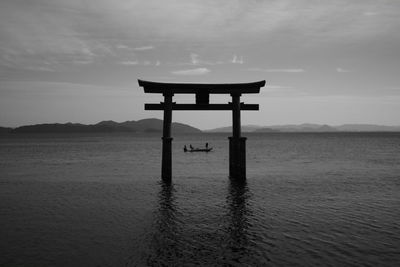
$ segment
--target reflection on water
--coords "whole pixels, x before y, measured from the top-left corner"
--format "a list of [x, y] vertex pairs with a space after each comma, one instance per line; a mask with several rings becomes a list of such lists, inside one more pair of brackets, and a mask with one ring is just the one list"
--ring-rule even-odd
[[[222, 265], [234, 265], [244, 263], [249, 261], [251, 256], [249, 249], [249, 240], [248, 236], [249, 226], [249, 221], [248, 217], [251, 213], [248, 205], [249, 191], [246, 182], [240, 182], [230, 181], [227, 185], [226, 205], [219, 207], [214, 207], [218, 213], [214, 215], [219, 221], [213, 221], [211, 225], [203, 225], [207, 222], [206, 218], [214, 216], [210, 214], [203, 214], [193, 213], [190, 218], [187, 214], [179, 211], [183, 208], [177, 204], [176, 194], [181, 193], [176, 191], [173, 184], [160, 182], [160, 190], [158, 194], [158, 205], [156, 213], [156, 218], [154, 230], [149, 249], [146, 253], [146, 264], [152, 266], [163, 266], [195, 264], [206, 265], [213, 264]], [[202, 221], [202, 230], [192, 224], [193, 221]], [[193, 211], [200, 207], [192, 207]], [[213, 228], [212, 225], [217, 225], [217, 228]]]
[[179, 228], [177, 214], [177, 208], [175, 203], [174, 188], [173, 184], [168, 182], [160, 182], [160, 190], [158, 194], [158, 200], [159, 206], [157, 212], [155, 225], [156, 225], [155, 233], [151, 242], [151, 252], [146, 260], [148, 265], [153, 266], [158, 266], [171, 265], [177, 259], [181, 258], [182, 254], [179, 248]]
[[230, 257], [232, 261], [240, 263], [248, 254], [248, 233], [249, 223], [248, 216], [250, 211], [247, 206], [247, 201], [249, 197], [249, 193], [246, 181], [237, 181], [231, 180], [229, 186], [228, 193], [226, 198], [228, 206], [228, 220], [229, 220], [227, 233], [229, 234], [228, 247], [231, 253]]

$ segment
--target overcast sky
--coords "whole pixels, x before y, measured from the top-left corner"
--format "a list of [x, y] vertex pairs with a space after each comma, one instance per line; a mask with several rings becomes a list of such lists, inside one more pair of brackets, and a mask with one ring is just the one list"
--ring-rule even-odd
[[[97, 123], [102, 120], [126, 121], [153, 117], [162, 118], [161, 111], [144, 111], [144, 103], [157, 103], [163, 99], [157, 95], [145, 95], [137, 83], [137, 79], [170, 82], [246, 82], [266, 80], [267, 84], [258, 95], [243, 96], [243, 102], [260, 104], [260, 111], [243, 111], [242, 124], [254, 124], [265, 125], [309, 122], [335, 125], [347, 123], [370, 123], [400, 126], [400, 1], [396, 0], [225, 0], [148, 0], [144, 1], [112, 0], [0, 0], [0, 125], [13, 127], [28, 124], [62, 122]], [[172, 119], [204, 129], [231, 125], [231, 113], [226, 111], [175, 111]], [[176, 102], [194, 103], [194, 96], [178, 96]], [[228, 102], [228, 97], [211, 97], [211, 103]]]

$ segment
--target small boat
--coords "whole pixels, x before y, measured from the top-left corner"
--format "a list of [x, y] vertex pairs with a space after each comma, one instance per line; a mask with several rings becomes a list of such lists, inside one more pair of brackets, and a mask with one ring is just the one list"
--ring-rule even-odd
[[212, 148], [197, 148], [185, 149], [184, 147], [184, 152], [209, 152], [214, 148], [210, 147]]
[[202, 148], [196, 148], [188, 150], [188, 152], [209, 152], [214, 148], [210, 147], [212, 148], [206, 148], [200, 149]]

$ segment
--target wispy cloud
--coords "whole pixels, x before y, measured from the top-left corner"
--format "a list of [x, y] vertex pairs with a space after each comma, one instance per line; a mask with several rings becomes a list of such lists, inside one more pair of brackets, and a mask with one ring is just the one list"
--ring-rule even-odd
[[291, 89], [294, 87], [290, 86], [286, 86], [274, 85], [267, 85], [266, 87], [267, 91], [268, 89], [271, 90], [276, 90], [287, 89]]
[[175, 75], [204, 75], [210, 72], [211, 71], [207, 68], [195, 68], [197, 69], [180, 70], [170, 72]]
[[244, 63], [242, 55], [240, 58], [235, 54], [232, 59], [231, 62], [231, 63], [236, 64], [242, 64]]
[[139, 65], [139, 62], [137, 61], [123, 61], [121, 62], [120, 63], [120, 64], [125, 65]]
[[191, 63], [194, 65], [196, 65], [200, 63], [199, 59], [199, 55], [194, 53], [191, 53], [190, 57], [191, 59]]
[[73, 62], [74, 64], [83, 65], [89, 64], [93, 63], [93, 60], [74, 60]]
[[190, 62], [187, 62], [175, 64], [170, 64], [173, 65], [183, 65], [181, 66], [188, 65], [206, 65], [211, 66], [229, 64], [244, 64], [243, 56], [239, 56], [235, 54], [230, 58], [226, 58], [223, 60], [206, 60], [202, 59], [200, 55], [196, 53], [191, 53], [190, 56]]
[[56, 70], [54, 69], [49, 67], [41, 66], [25, 66], [25, 68], [23, 69], [35, 71], [46, 72], [53, 72]]
[[289, 97], [298, 96], [303, 96], [307, 95], [307, 92], [303, 91], [299, 88], [293, 87], [294, 86], [276, 85], [268, 85], [268, 83], [265, 87], [261, 88], [260, 93], [259, 95], [255, 96], [256, 97], [280, 97], [291, 96]]
[[246, 69], [249, 71], [262, 72], [279, 73], [300, 73], [305, 72], [305, 70], [301, 68], [297, 68], [279, 69], [272, 69], [266, 68], [268, 69], [262, 68], [250, 68]]
[[378, 12], [368, 11], [370, 12], [364, 12], [363, 15], [368, 16], [375, 16], [379, 14]]
[[336, 67], [336, 72], [341, 73], [348, 73], [353, 71], [351, 70], [350, 70], [338, 67], [337, 69]]
[[154, 66], [160, 66], [160, 61], [157, 61], [153, 63], [152, 61], [146, 60], [142, 61], [134, 60], [129, 61], [129, 60], [127, 61], [122, 61], [117, 64], [119, 64], [129, 66]]
[[[11, 48], [17, 51], [22, 65], [29, 61], [33, 64], [51, 55], [58, 55], [63, 58], [72, 55], [83, 56], [94, 61], [99, 57], [119, 56], [127, 50], [135, 51], [162, 50], [160, 43], [164, 40], [179, 43], [203, 42], [210, 45], [210, 40], [218, 45], [230, 43], [240, 43], [253, 37], [261, 44], [273, 38], [283, 44], [289, 36], [297, 39], [315, 37], [303, 43], [314, 44], [316, 40], [346, 42], [362, 37], [378, 38], [385, 33], [393, 37], [400, 23], [395, 15], [399, 9], [398, 4], [389, 5], [382, 1], [354, 1], [339, 0], [328, 3], [302, 0], [262, 1], [185, 1], [184, 5], [178, 1], [162, 5], [157, 0], [133, 1], [116, 0], [111, 3], [107, 1], [64, 1], [60, 0], [46, 1], [29, 1], [23, 4], [19, 1], [3, 0], [0, 4], [0, 54], [4, 54], [4, 49]], [[235, 56], [230, 63], [243, 64], [243, 57]], [[191, 63], [207, 65], [198, 58]], [[32, 54], [38, 55], [37, 58], [26, 57]], [[375, 16], [371, 20], [364, 16]], [[164, 54], [163, 61], [167, 60]], [[132, 39], [135, 43], [129, 43]], [[101, 23], [102, 27], [97, 27]]]
[[136, 51], [140, 51], [153, 50], [155, 47], [151, 45], [146, 46], [136, 47], [133, 49]]
[[116, 48], [119, 49], [130, 49], [130, 47], [126, 45], [122, 44], [120, 44], [116, 45]]
[[181, 66], [191, 66], [208, 65], [210, 66], [220, 64], [224, 64], [224, 62], [220, 61], [215, 62], [210, 60], [205, 60], [201, 58], [199, 54], [195, 53], [191, 53], [190, 56], [190, 62], [172, 63], [168, 64], [170, 65]]

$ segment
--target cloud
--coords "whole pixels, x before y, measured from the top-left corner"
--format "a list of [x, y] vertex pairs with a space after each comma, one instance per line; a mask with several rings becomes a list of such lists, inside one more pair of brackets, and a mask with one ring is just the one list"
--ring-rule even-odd
[[223, 64], [226, 62], [220, 61], [215, 61], [217, 62], [205, 60], [201, 59], [199, 54], [193, 53], [191, 53], [190, 56], [190, 62], [172, 63], [168, 64], [170, 65], [181, 66], [186, 66], [203, 65], [207, 65], [211, 66], [219, 64]]
[[147, 60], [139, 61], [135, 60], [129, 61], [129, 60], [127, 61], [122, 61], [117, 64], [119, 64], [129, 66], [152, 66], [152, 65], [156, 66], [160, 66], [160, 61], [157, 61], [153, 64], [151, 61]]
[[123, 61], [121, 62], [120, 63], [120, 64], [125, 65], [139, 65], [139, 62], [137, 61]]
[[242, 55], [240, 58], [235, 54], [232, 59], [231, 63], [236, 64], [242, 64], [244, 63]]
[[180, 70], [170, 72], [175, 75], [204, 75], [210, 72], [210, 70], [206, 68], [195, 68], [197, 69]]
[[296, 68], [280, 69], [273, 69], [255, 68], [250, 68], [246, 69], [249, 71], [262, 72], [279, 73], [300, 73], [305, 72], [305, 70], [300, 68]]
[[267, 85], [266, 88], [269, 89], [274, 90], [287, 89], [291, 89], [294, 87], [290, 86], [286, 86], [274, 85]]
[[201, 59], [199, 54], [193, 53], [191, 53], [190, 56], [190, 63], [186, 62], [182, 63], [178, 63], [177, 65], [206, 65], [211, 66], [227, 64], [242, 64], [244, 63], [243, 56], [240, 56], [240, 57], [235, 54], [233, 55], [231, 59], [225, 57], [225, 59], [223, 60], [216, 60], [218, 61], [212, 60], [207, 60]]
[[29, 1], [1, 0], [0, 5], [0, 55], [10, 55], [13, 61], [0, 58], [0, 65], [12, 64], [21, 68], [26, 65], [39, 65], [45, 60], [61, 65], [78, 62], [97, 62], [106, 58], [113, 62], [147, 50], [151, 55], [150, 60], [159, 59], [164, 63], [174, 60], [182, 60], [182, 54], [188, 51], [198, 51], [201, 57], [193, 52], [187, 65], [245, 64], [242, 56], [231, 54], [239, 52], [236, 48], [239, 43], [250, 52], [245, 54], [246, 62], [256, 56], [265, 56], [269, 53], [274, 53], [271, 45], [264, 51], [244, 46], [251, 43], [264, 44], [276, 43], [310, 47], [321, 42], [332, 43], [353, 42], [360, 37], [377, 38], [396, 35], [384, 33], [396, 33], [400, 23], [396, 15], [400, 7], [373, 1], [350, 2], [343, 0], [326, 2], [299, 0], [263, 1], [230, 1], [198, 0], [176, 1], [166, 4], [156, 0], [138, 1], [115, 0], [111, 2], [103, 0], [92, 1], [70, 0], [41, 0]]
[[345, 69], [338, 67], [337, 69], [336, 67], [336, 72], [341, 73], [348, 73], [353, 71], [346, 69]]
[[116, 44], [116, 48], [121, 49], [130, 49], [130, 47], [126, 45], [122, 44], [118, 44], [117, 46]]
[[73, 60], [74, 65], [75, 64], [82, 65], [90, 64], [94, 62], [91, 60]]
[[154, 48], [154, 46], [150, 45], [146, 46], [136, 47], [133, 49], [136, 51], [140, 51], [153, 50]]
[[56, 70], [54, 69], [49, 67], [41, 66], [25, 66], [24, 69], [29, 70], [35, 71], [48, 72], [53, 72]]
[[191, 53], [190, 58], [191, 58], [191, 62], [194, 66], [195, 65], [199, 64], [200, 60], [199, 62], [199, 55], [195, 54], [196, 53]]
[[378, 12], [373, 12], [369, 11], [371, 12], [364, 12], [363, 15], [368, 16], [375, 16], [379, 14]]

